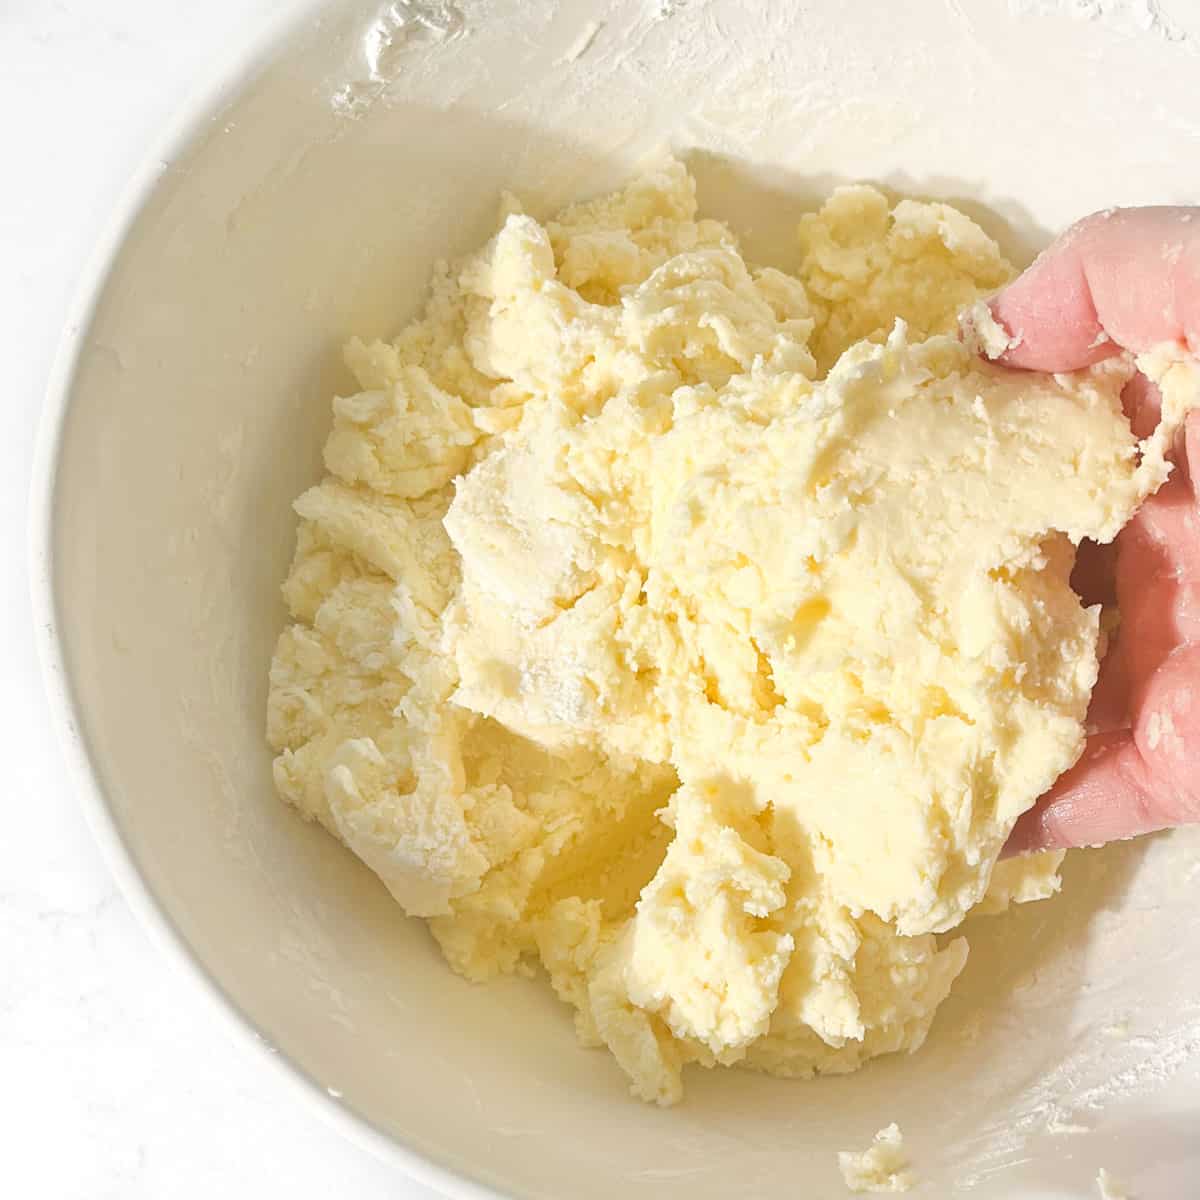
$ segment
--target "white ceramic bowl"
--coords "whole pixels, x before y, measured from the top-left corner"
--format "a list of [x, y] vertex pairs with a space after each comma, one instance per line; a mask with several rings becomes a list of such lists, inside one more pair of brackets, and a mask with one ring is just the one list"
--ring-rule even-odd
[[1050, 0], [947, 0], [946, 4], [660, 0], [310, 4], [245, 48], [226, 88], [199, 101], [135, 186], [68, 335], [43, 438], [34, 568], [49, 686], [90, 815], [133, 902], [177, 963], [221, 1002], [232, 1026], [355, 1138], [457, 1196], [726, 1198], [842, 1195], [833, 1150], [864, 1145], [883, 1123], [901, 1121], [927, 1194], [1045, 1198], [1089, 1195], [1101, 1164], [1151, 1198], [1193, 1196], [1200, 1173], [1198, 838], [1183, 833], [1076, 858], [1063, 898], [975, 927], [971, 964], [920, 1055], [878, 1062], [854, 1077], [793, 1084], [736, 1072], [694, 1073], [683, 1106], [659, 1112], [632, 1100], [613, 1061], [576, 1046], [566, 1010], [531, 980], [474, 988], [448, 972], [420, 922], [405, 920], [366, 868], [275, 800], [263, 736], [266, 666], [284, 614], [277, 593], [293, 544], [292, 498], [317, 477], [330, 395], [345, 384], [337, 348], [348, 335], [392, 332], [416, 309], [433, 260], [474, 247], [489, 233], [500, 188], [510, 186], [544, 209], [617, 183], [644, 153], [667, 143], [690, 155], [708, 211], [732, 219], [753, 255], [787, 264], [795, 215], [838, 181], [866, 178], [960, 203], [1021, 256], [1074, 216], [1107, 204], [1200, 199], [1200, 136], [1194, 85], [1200, 30], [1145, 21], [1155, 6], [1106, 0], [1086, 22]]

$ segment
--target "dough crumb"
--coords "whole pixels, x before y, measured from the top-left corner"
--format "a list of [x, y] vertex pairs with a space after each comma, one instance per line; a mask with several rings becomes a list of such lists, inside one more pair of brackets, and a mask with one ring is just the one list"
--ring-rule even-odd
[[838, 1153], [838, 1163], [847, 1187], [854, 1193], [901, 1193], [909, 1191], [915, 1179], [909, 1167], [909, 1159], [904, 1147], [902, 1132], [895, 1122], [876, 1133], [871, 1147], [862, 1152], [842, 1151]]
[[980, 299], [967, 308], [960, 318], [960, 329], [965, 342], [972, 352], [993, 361], [1022, 343], [1022, 337], [1019, 333], [1009, 334], [996, 319], [986, 301]]
[[1096, 1178], [1096, 1183], [1101, 1200], [1133, 1200], [1131, 1194], [1119, 1183], [1112, 1176], [1105, 1168], [1101, 1167]]

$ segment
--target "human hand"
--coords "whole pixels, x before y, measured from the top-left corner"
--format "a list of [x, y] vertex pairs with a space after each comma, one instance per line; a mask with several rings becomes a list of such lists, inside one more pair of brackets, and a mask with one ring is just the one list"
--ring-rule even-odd
[[[1004, 853], [1096, 844], [1200, 820], [1200, 412], [1192, 412], [1172, 459], [1176, 465], [1168, 482], [1146, 502], [1111, 546], [1082, 545], [1072, 582], [1086, 603], [1117, 604], [1122, 618], [1102, 664], [1089, 712], [1089, 739], [1083, 756], [1017, 824]], [[1083, 368], [1123, 349], [1140, 352], [1168, 342], [1200, 356], [1200, 208], [1160, 207], [1101, 212], [1074, 225], [990, 305], [996, 320], [1019, 341], [1000, 358], [1011, 366], [1056, 372]], [[1136, 435], [1146, 436], [1158, 421], [1159, 397], [1152, 383], [1139, 374], [1127, 386], [1124, 399]]]

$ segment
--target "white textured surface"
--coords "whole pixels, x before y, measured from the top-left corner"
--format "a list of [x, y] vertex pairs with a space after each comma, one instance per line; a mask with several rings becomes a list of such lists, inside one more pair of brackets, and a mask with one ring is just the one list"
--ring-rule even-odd
[[419, 1200], [433, 1196], [331, 1132], [287, 1090], [227, 1042], [223, 1029], [156, 955], [113, 886], [63, 776], [51, 735], [31, 638], [25, 551], [29, 469], [44, 380], [71, 295], [87, 256], [126, 180], [168, 115], [217, 69], [227, 39], [263, 20], [282, 0], [5, 0], [0, 5], [0, 121], [5, 183], [0, 192], [0, 320], [5, 350], [5, 429], [0, 444], [0, 630], [0, 726], [4, 731], [6, 823], [0, 847], [0, 1052], [5, 1094], [0, 1193], [44, 1200], [127, 1200], [232, 1196]]

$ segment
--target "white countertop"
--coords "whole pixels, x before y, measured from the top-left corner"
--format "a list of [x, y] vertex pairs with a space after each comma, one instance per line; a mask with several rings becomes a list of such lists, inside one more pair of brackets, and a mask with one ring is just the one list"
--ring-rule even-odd
[[0, 130], [4, 159], [0, 206], [0, 321], [5, 351], [5, 428], [0, 443], [0, 619], [4, 632], [0, 692], [7, 818], [0, 844], [0, 1061], [5, 1097], [0, 1156], [0, 1193], [24, 1200], [211, 1200], [212, 1196], [426, 1200], [434, 1195], [341, 1139], [273, 1078], [226, 1041], [223, 1030], [151, 948], [116, 889], [95, 847], [58, 762], [31, 637], [26, 540], [30, 465], [45, 378], [70, 298], [99, 229], [157, 126], [212, 73], [225, 44], [288, 0], [0, 0]]

